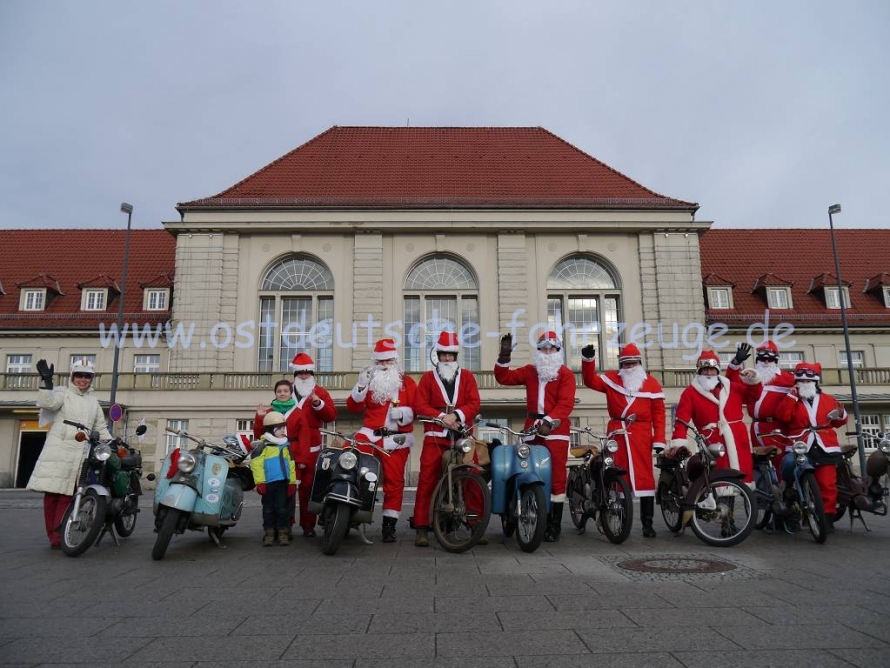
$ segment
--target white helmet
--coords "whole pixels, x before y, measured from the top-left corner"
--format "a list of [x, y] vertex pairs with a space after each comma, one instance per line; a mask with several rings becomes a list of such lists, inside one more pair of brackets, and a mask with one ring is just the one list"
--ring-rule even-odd
[[71, 370], [70, 372], [72, 376], [76, 373], [81, 373], [95, 375], [95, 370], [93, 364], [89, 361], [85, 359], [73, 359], [71, 365]]

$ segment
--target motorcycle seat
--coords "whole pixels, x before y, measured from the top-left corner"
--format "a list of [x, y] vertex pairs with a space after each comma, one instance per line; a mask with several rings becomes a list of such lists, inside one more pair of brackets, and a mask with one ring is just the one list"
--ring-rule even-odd
[[841, 454], [846, 458], [851, 458], [859, 450], [857, 445], [846, 444], [841, 446]]
[[779, 448], [775, 446], [757, 446], [753, 448], [753, 453], [759, 457], [770, 458], [774, 456], [779, 453]]
[[588, 451], [594, 456], [598, 454], [599, 450], [596, 446], [590, 445], [585, 446], [581, 446], [575, 447], [570, 448], [570, 453], [572, 457], [577, 458], [583, 458]]

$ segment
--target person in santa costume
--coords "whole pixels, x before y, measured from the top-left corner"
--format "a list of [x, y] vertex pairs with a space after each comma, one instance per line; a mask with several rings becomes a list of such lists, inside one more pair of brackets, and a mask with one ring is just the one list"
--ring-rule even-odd
[[[457, 334], [450, 332], [441, 332], [435, 347], [437, 361], [436, 368], [424, 373], [418, 385], [415, 406], [418, 415], [437, 417], [451, 429], [473, 424], [481, 403], [476, 379], [470, 371], [460, 368], [457, 359], [460, 348]], [[415, 547], [426, 547], [430, 544], [428, 539], [430, 506], [435, 487], [442, 474], [442, 458], [444, 451], [452, 445], [449, 430], [427, 422], [424, 426], [424, 437], [414, 511], [414, 525], [416, 530]]]
[[536, 344], [534, 363], [514, 369], [509, 368], [513, 345], [511, 333], [501, 337], [499, 357], [494, 368], [494, 376], [498, 383], [509, 386], [524, 385], [526, 389], [527, 405], [527, 416], [524, 427], [538, 426], [538, 436], [528, 441], [533, 444], [541, 444], [547, 447], [552, 457], [551, 504], [544, 541], [555, 542], [560, 538], [563, 507], [566, 497], [567, 461], [568, 457], [570, 416], [574, 406], [576, 386], [574, 373], [563, 363], [562, 344], [556, 332], [548, 331], [541, 335]]
[[316, 383], [314, 361], [308, 354], [301, 352], [296, 355], [290, 365], [294, 372], [293, 391], [295, 407], [303, 412], [303, 433], [298, 440], [299, 447], [294, 459], [300, 484], [298, 489], [299, 499], [299, 523], [305, 538], [315, 537], [316, 515], [308, 511], [316, 461], [322, 447], [322, 437], [320, 429], [324, 424], [336, 420], [337, 411], [333, 400], [327, 390]]
[[[617, 438], [620, 448], [615, 454], [616, 465], [626, 468], [635, 496], [640, 499], [640, 512], [643, 536], [649, 538], [657, 536], [652, 526], [654, 513], [655, 481], [653, 470], [652, 451], [661, 452], [665, 447], [665, 395], [659, 382], [645, 371], [639, 349], [632, 343], [623, 347], [619, 353], [619, 371], [610, 370], [600, 374], [596, 374], [595, 351], [593, 344], [582, 348], [582, 379], [586, 387], [606, 394], [609, 417], [608, 431], [624, 429], [626, 434]], [[630, 415], [636, 416], [632, 422], [627, 420]]]
[[691, 384], [682, 392], [676, 410], [676, 420], [669, 451], [665, 454], [670, 456], [675, 448], [687, 447], [687, 429], [679, 420], [693, 424], [709, 445], [725, 445], [725, 453], [717, 459], [717, 466], [732, 468], [744, 472], [744, 482], [753, 485], [753, 461], [748, 429], [744, 421], [744, 402], [749, 385], [759, 385], [759, 375], [755, 369], [746, 369], [740, 373], [740, 382], [732, 382], [726, 376], [720, 375], [720, 360], [713, 351], [703, 351], [696, 362], [697, 373]]
[[[381, 339], [376, 343], [372, 356], [375, 365], [361, 369], [357, 382], [347, 399], [347, 409], [352, 412], [364, 412], [362, 429], [355, 435], [357, 439], [372, 443], [386, 450], [389, 456], [381, 456], [383, 480], [383, 512], [382, 529], [383, 543], [396, 542], [396, 525], [401, 512], [404, 487], [404, 471], [410, 448], [414, 444], [413, 430], [416, 384], [410, 376], [404, 375], [398, 365], [398, 352], [393, 339]], [[401, 443], [396, 442], [394, 435], [400, 436]]]
[[794, 460], [793, 441], [802, 440], [810, 446], [818, 445], [821, 452], [811, 450], [808, 456], [816, 468], [814, 474], [821, 493], [824, 508], [829, 524], [829, 530], [833, 530], [833, 518], [835, 514], [837, 497], [836, 474], [836, 464], [842, 453], [836, 430], [847, 424], [848, 416], [844, 407], [837, 399], [821, 390], [821, 365], [817, 363], [800, 363], [795, 367], [794, 374], [796, 383], [794, 389], [785, 396], [779, 410], [779, 418], [785, 422], [789, 439], [783, 464], [783, 478], [787, 480], [793, 479]]

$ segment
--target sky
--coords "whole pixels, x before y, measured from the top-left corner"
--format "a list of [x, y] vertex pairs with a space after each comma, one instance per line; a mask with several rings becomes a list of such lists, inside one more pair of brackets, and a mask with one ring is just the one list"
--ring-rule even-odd
[[541, 126], [656, 192], [702, 205], [695, 217], [719, 228], [827, 228], [827, 206], [841, 202], [844, 211], [833, 220], [836, 228], [887, 228], [883, 192], [890, 190], [890, 4], [881, 0], [756, 0], [470, 1], [430, 2], [414, 1], [178, 0], [0, 0], [0, 228], [114, 228], [127, 225], [119, 203], [133, 203], [133, 228], [155, 228], [179, 218], [175, 203], [214, 195], [334, 125], [431, 126]]

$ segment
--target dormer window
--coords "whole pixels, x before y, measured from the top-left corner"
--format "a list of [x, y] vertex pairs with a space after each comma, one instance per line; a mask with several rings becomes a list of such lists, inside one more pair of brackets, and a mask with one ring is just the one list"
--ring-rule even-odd
[[22, 289], [21, 293], [20, 310], [25, 311], [40, 311], [44, 310], [46, 302], [46, 295], [47, 291], [44, 287], [43, 289]]
[[727, 287], [707, 287], [708, 307], [711, 309], [722, 310], [733, 309], [731, 288]]
[[144, 291], [144, 310], [149, 311], [164, 311], [168, 309], [170, 288], [146, 288]]
[[883, 295], [885, 307], [890, 308], [890, 286], [885, 286], [883, 289]]
[[[828, 309], [840, 309], [840, 301], [837, 287], [824, 286], [824, 290], [825, 304]], [[843, 293], [844, 299], [844, 307], [849, 309], [851, 305], [848, 288], [844, 287]]]
[[82, 292], [82, 298], [81, 311], [105, 311], [108, 300], [108, 288], [85, 288]]
[[791, 309], [791, 300], [790, 289], [786, 287], [768, 287], [766, 290], [768, 307], [772, 309]]
[[752, 294], [758, 294], [766, 301], [768, 308], [772, 309], [789, 310], [793, 308], [791, 293], [791, 288], [795, 283], [781, 278], [771, 273], [769, 273], [757, 278], [752, 289]]

